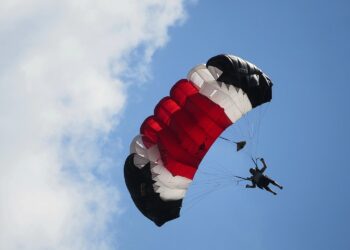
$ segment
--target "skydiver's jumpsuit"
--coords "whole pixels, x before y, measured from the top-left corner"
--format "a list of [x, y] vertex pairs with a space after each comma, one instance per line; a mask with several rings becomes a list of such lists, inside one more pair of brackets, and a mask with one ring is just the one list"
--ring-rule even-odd
[[283, 187], [269, 177], [263, 174], [267, 167], [267, 166], [264, 160], [262, 158], [261, 161], [263, 164], [264, 165], [262, 169], [260, 170], [257, 165], [255, 165], [255, 169], [251, 169], [252, 176], [248, 178], [248, 179], [252, 181], [252, 185], [246, 185], [246, 188], [255, 188], [257, 185], [260, 189], [264, 189], [276, 195], [277, 193], [271, 190], [268, 186], [270, 183], [275, 186], [280, 187], [278, 188], [283, 189]]

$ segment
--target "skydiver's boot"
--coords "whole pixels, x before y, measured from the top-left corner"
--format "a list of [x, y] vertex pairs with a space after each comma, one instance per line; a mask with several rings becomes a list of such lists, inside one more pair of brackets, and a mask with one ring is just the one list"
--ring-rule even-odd
[[275, 186], [276, 186], [282, 190], [283, 188], [283, 186], [282, 186], [273, 180], [271, 180], [270, 183], [274, 185]]
[[265, 191], [266, 189], [267, 191], [273, 193], [271, 194], [277, 195], [277, 193], [273, 191], [268, 187], [265, 187]]

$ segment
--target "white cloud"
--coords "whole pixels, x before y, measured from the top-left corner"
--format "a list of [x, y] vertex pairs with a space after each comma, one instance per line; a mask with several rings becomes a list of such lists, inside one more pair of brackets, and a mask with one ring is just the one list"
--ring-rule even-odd
[[103, 157], [100, 140], [105, 138], [118, 121], [118, 116], [126, 102], [127, 90], [122, 80], [123, 73], [128, 72], [130, 54], [142, 45], [143, 49], [136, 68], [142, 72], [156, 50], [167, 42], [167, 29], [184, 18], [183, 4], [181, 0], [127, 0], [73, 1], [13, 0], [1, 2], [0, 15], [0, 230], [0, 249], [14, 250], [19, 249], [113, 249], [107, 234], [107, 226], [110, 219], [118, 210], [118, 190], [92, 174], [108, 165], [108, 160]]

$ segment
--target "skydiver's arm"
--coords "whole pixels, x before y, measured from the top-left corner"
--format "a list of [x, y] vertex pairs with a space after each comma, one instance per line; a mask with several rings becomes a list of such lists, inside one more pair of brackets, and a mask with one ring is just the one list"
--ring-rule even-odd
[[263, 165], [263, 168], [261, 169], [261, 173], [264, 173], [265, 169], [266, 171], [267, 166], [263, 158], [260, 159]]
[[234, 176], [234, 177], [244, 180], [249, 180], [247, 181], [252, 180], [252, 177], [246, 177], [248, 178], [238, 176]]
[[247, 184], [246, 187], [247, 188], [256, 188], [256, 184], [254, 183], [252, 183], [252, 185]]

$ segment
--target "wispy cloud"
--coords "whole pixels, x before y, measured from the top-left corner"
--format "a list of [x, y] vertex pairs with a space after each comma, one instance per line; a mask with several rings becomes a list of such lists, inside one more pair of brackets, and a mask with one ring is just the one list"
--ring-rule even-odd
[[102, 151], [103, 140], [118, 122], [118, 115], [126, 104], [127, 90], [121, 79], [131, 65], [129, 59], [135, 49], [142, 47], [142, 54], [138, 53], [139, 65], [134, 67], [142, 73], [144, 69], [142, 65], [149, 63], [155, 50], [165, 44], [168, 38], [167, 29], [184, 18], [183, 4], [181, 0], [134, 0], [68, 1], [46, 1], [38, 0], [24, 1], [14, 0], [3, 3], [0, 9], [0, 224], [0, 249], [112, 249], [106, 230], [109, 219], [118, 211], [118, 191], [101, 178], [97, 178], [94, 173], [98, 172], [107, 174], [105, 166], [109, 164]]

